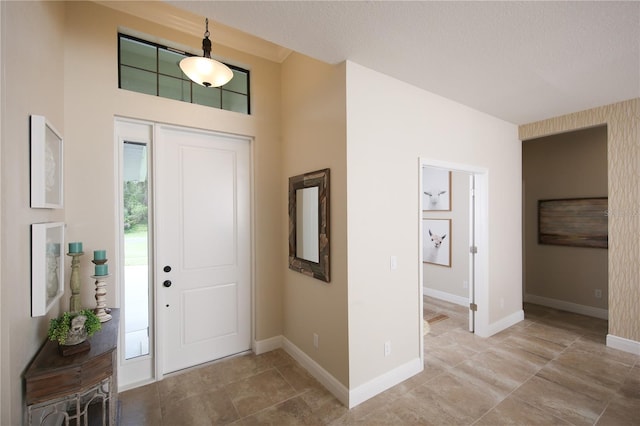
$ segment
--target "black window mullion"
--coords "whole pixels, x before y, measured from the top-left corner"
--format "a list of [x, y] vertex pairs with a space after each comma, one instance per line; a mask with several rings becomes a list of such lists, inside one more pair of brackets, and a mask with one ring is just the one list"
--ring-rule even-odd
[[156, 62], [156, 92], [157, 96], [160, 96], [160, 82], [159, 63], [159, 56], [158, 47], [157, 45], [155, 50]]
[[[164, 50], [187, 57], [193, 55], [182, 51], [134, 37], [122, 34], [118, 34], [118, 87], [122, 89], [122, 67], [126, 66], [132, 69], [138, 69], [141, 71], [151, 72], [149, 70], [133, 66], [123, 64], [121, 56], [121, 39], [127, 39], [151, 46], [155, 47], [155, 88], [156, 96], [161, 97], [160, 90], [160, 80], [161, 76], [160, 69], [160, 50]], [[235, 66], [227, 65], [237, 72], [243, 73], [246, 77], [246, 93], [239, 92], [236, 90], [231, 90], [220, 87], [220, 97], [217, 108], [223, 110], [223, 97], [227, 93], [234, 93], [238, 95], [243, 96], [247, 99], [247, 109], [246, 114], [250, 114], [251, 107], [250, 104], [250, 75], [249, 71]], [[182, 87], [184, 87], [184, 82], [189, 82], [189, 98], [188, 102], [194, 103], [194, 85], [197, 84], [190, 80], [185, 80], [183, 72], [179, 72], [182, 77], [179, 78]], [[173, 75], [163, 73], [163, 76], [174, 77]], [[124, 88], [127, 89], [137, 91], [133, 88]], [[150, 92], [141, 92], [145, 94]]]

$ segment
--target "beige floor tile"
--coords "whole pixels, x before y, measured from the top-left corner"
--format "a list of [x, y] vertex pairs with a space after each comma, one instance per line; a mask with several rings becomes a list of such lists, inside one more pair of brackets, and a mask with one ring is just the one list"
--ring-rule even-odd
[[344, 416], [349, 412], [348, 408], [341, 403], [337, 399], [333, 399], [327, 401], [320, 406], [313, 410], [315, 415], [321, 422], [321, 424], [327, 425], [332, 424], [340, 419]]
[[227, 368], [225, 362], [221, 362], [219, 363], [215, 363], [198, 369], [200, 379], [207, 390], [214, 390], [219, 389], [223, 387], [228, 384], [227, 379], [228, 380], [227, 376], [225, 372]]
[[434, 426], [445, 425], [470, 424], [471, 422], [462, 415], [450, 414], [451, 409], [447, 403], [443, 405], [442, 400], [439, 396], [432, 394], [424, 394], [412, 391], [395, 400], [388, 408], [400, 421], [397, 425], [423, 425]]
[[547, 317], [541, 319], [540, 323], [545, 324], [549, 324], [553, 326], [580, 333], [592, 332], [602, 335], [606, 335], [608, 331], [608, 323], [606, 320], [573, 313], [564, 311], [557, 311], [552, 313]]
[[258, 374], [273, 368], [273, 359], [265, 354], [255, 356], [257, 355], [250, 354], [233, 358], [225, 362], [224, 377], [225, 383], [232, 383]]
[[604, 387], [613, 390], [617, 389], [625, 380], [629, 375], [631, 371], [631, 367], [600, 355], [587, 353], [580, 351], [574, 351], [569, 348], [550, 363], [549, 366], [556, 366], [563, 367], [566, 372], [580, 378], [585, 382], [592, 382], [596, 385]]
[[600, 401], [608, 401], [619, 387], [621, 383], [615, 384], [603, 383], [600, 379], [594, 380], [580, 371], [559, 363], [552, 361], [537, 373], [537, 377], [559, 385], [578, 393]]
[[587, 396], [573, 391], [565, 387], [539, 377], [533, 377], [513, 392], [513, 396], [555, 416], [559, 417], [577, 426], [582, 425], [593, 425], [604, 409], [606, 405], [605, 401], [596, 400]]
[[219, 389], [199, 395], [189, 397], [184, 399], [173, 401], [163, 404], [162, 409], [162, 421], [164, 425], [218, 425], [227, 424], [238, 419], [239, 415], [230, 399], [226, 394], [224, 390]]
[[489, 392], [486, 385], [478, 381], [467, 381], [450, 371], [409, 392], [422, 400], [422, 408], [431, 404], [435, 404], [433, 408], [439, 416], [443, 413], [457, 421], [472, 423], [500, 402], [501, 398], [497, 393]]
[[544, 324], [537, 322], [522, 330], [523, 335], [531, 336], [557, 344], [566, 347], [578, 339], [583, 334], [574, 331], [570, 331], [553, 325]]
[[175, 373], [175, 374], [165, 378], [157, 383], [161, 403], [163, 404], [180, 400], [201, 394], [207, 391], [200, 377], [200, 373], [198, 369], [189, 371]]
[[478, 352], [456, 341], [448, 336], [449, 332], [440, 336], [432, 336], [428, 335], [424, 343], [425, 358], [433, 357], [445, 364], [449, 366], [454, 366], [478, 353]]
[[547, 360], [551, 360], [567, 348], [564, 346], [542, 339], [533, 336], [529, 336], [522, 333], [518, 333], [506, 338], [503, 342], [504, 348], [514, 348], [524, 350]]
[[245, 425], [383, 425], [477, 425], [584, 425], [640, 425], [640, 357], [605, 347], [607, 321], [525, 303], [525, 320], [491, 338], [481, 339], [467, 331], [468, 308], [426, 297], [424, 307], [425, 319], [443, 314], [449, 317], [433, 324], [431, 333], [424, 336], [425, 360], [424, 371], [349, 410], [282, 349], [259, 355], [245, 354], [171, 375], [159, 382], [120, 394], [120, 425], [207, 425], [222, 424]]
[[293, 387], [296, 392], [300, 393], [312, 389], [322, 387], [316, 379], [306, 370], [303, 367], [296, 363], [297, 364], [288, 364], [277, 367], [277, 369], [285, 380]]
[[512, 425], [523, 425], [532, 426], [537, 425], [541, 426], [562, 425], [569, 426], [569, 423], [547, 412], [532, 406], [514, 397], [508, 397], [485, 415], [474, 425], [481, 426]]
[[539, 369], [538, 365], [525, 362], [509, 353], [489, 350], [472, 357], [458, 365], [450, 371], [463, 379], [475, 382], [479, 384], [486, 383], [488, 392], [491, 392], [498, 396], [502, 399], [532, 376]]
[[322, 423], [300, 397], [296, 397], [265, 409], [246, 418], [243, 419], [233, 424], [250, 426], [259, 425], [280, 425], [284, 426], [291, 425], [318, 425]]
[[292, 386], [288, 384], [276, 369], [272, 369], [236, 382], [231, 383], [224, 388], [236, 408], [241, 418], [254, 414], [272, 405], [280, 403], [294, 396], [296, 393]]
[[640, 362], [634, 366], [625, 380], [623, 384], [617, 393], [619, 397], [640, 400]]
[[599, 426], [637, 426], [640, 422], [640, 399], [628, 399], [624, 398], [622, 399], [616, 398], [609, 404], [604, 412], [598, 420], [596, 424]]
[[151, 384], [120, 393], [119, 397], [120, 403], [120, 426], [137, 426], [156, 425], [161, 424], [161, 420], [162, 416], [160, 407], [161, 407], [157, 383]]
[[592, 355], [609, 360], [618, 362], [631, 367], [640, 363], [640, 356], [630, 353], [608, 347], [605, 345], [606, 336], [602, 335], [602, 342], [593, 340], [589, 335], [584, 335], [571, 345], [570, 350], [573, 351], [578, 351], [584, 354]]
[[318, 385], [301, 393], [300, 397], [309, 407], [313, 412], [318, 411], [325, 410], [333, 405], [343, 407], [342, 403], [326, 389], [322, 385], [318, 384]]
[[528, 372], [533, 372], [537, 371], [549, 362], [547, 358], [518, 347], [511, 346], [506, 344], [494, 345], [489, 351], [494, 353], [498, 356], [508, 359], [509, 361], [517, 364]]

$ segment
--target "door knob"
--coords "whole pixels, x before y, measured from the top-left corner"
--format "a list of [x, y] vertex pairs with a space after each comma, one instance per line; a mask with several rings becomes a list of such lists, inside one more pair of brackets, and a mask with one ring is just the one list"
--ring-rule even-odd
[[163, 270], [163, 271], [168, 273], [169, 272], [173, 269], [168, 265], [164, 267]]
[[170, 287], [172, 284], [173, 283], [169, 280], [165, 280], [163, 283], [163, 286], [168, 287]]

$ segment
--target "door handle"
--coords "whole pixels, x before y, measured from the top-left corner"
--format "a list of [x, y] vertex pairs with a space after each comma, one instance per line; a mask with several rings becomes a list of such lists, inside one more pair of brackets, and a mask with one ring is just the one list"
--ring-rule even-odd
[[169, 280], [165, 280], [163, 283], [163, 286], [166, 287], [170, 287], [172, 284], [173, 283]]
[[168, 265], [164, 267], [163, 270], [163, 271], [167, 273], [171, 271], [172, 270], [171, 266]]

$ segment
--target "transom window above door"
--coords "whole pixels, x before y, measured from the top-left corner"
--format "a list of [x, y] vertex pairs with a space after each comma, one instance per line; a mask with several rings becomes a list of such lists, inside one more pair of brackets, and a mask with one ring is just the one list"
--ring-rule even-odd
[[233, 79], [223, 86], [214, 88], [201, 86], [191, 81], [182, 71], [178, 64], [183, 58], [194, 55], [121, 33], [118, 34], [119, 88], [147, 94], [246, 114], [250, 114], [249, 71], [232, 65], [226, 64], [233, 72]]

